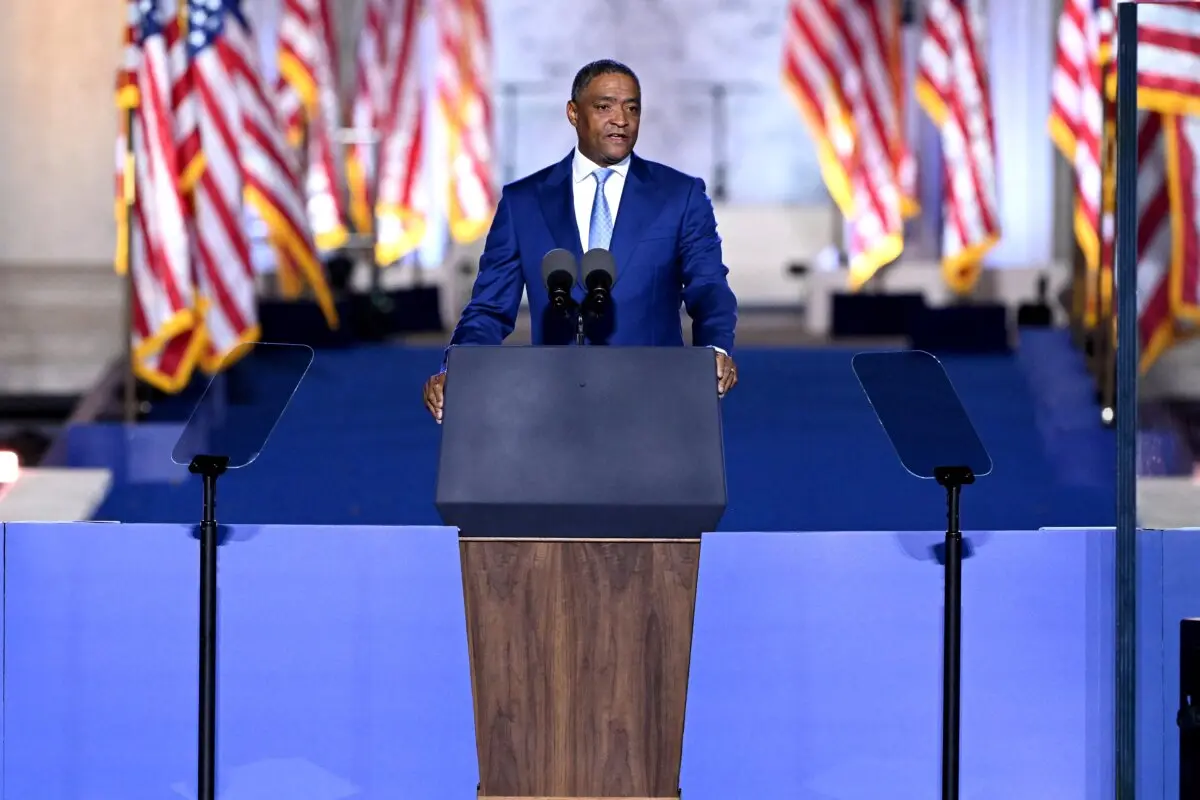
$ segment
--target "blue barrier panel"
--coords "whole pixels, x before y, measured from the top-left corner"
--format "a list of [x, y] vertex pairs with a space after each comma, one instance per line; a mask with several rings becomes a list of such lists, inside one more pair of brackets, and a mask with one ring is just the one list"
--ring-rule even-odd
[[[683, 789], [686, 800], [726, 800], [732, 797], [777, 797], [795, 800], [926, 800], [939, 794], [942, 569], [931, 557], [940, 534], [730, 534], [707, 535], [703, 542], [684, 748]], [[968, 534], [976, 554], [964, 563], [962, 753], [962, 794], [977, 800], [1025, 798], [1112, 800], [1114, 540], [1111, 531], [1062, 531]]]
[[[233, 527], [221, 554], [221, 674], [219, 750], [223, 800], [415, 797], [421, 800], [471, 800], [477, 778], [458, 552], [454, 530], [439, 528]], [[940, 673], [941, 572], [931, 551], [940, 534], [867, 533], [708, 534], [702, 552], [682, 779], [687, 800], [767, 796], [801, 800], [903, 799], [936, 796]], [[3, 776], [5, 798], [154, 800], [194, 796], [198, 544], [187, 526], [9, 523], [5, 534]], [[979, 800], [1050, 796], [1058, 800], [1108, 800], [1113, 794], [1115, 540], [1111, 529], [968, 534], [975, 553], [964, 565], [963, 792]], [[1178, 620], [1200, 614], [1200, 532], [1140, 533], [1138, 796], [1177, 797]]]
[[[477, 779], [462, 592], [456, 531], [444, 528], [234, 527], [220, 554], [219, 784], [222, 800], [331, 800], [372, 797], [471, 800]], [[104, 798], [142, 800], [195, 796], [198, 546], [188, 526], [77, 524], [10, 524], [7, 529], [6, 797], [45, 800]]]
[[1138, 537], [1138, 598], [1137, 725], [1138, 797], [1179, 798], [1180, 735], [1176, 720], [1180, 707], [1179, 687], [1180, 620], [1200, 616], [1200, 529], [1176, 529], [1163, 531], [1140, 531]]

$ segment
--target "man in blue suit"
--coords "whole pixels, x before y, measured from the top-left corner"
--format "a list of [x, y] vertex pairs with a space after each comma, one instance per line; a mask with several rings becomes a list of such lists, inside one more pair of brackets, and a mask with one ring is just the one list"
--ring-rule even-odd
[[[568, 249], [577, 259], [592, 248], [610, 249], [617, 268], [611, 295], [615, 313], [606, 343], [616, 346], [684, 346], [679, 309], [685, 307], [692, 322], [692, 344], [715, 349], [717, 391], [722, 395], [738, 382], [732, 353], [737, 313], [737, 301], [729, 286], [713, 210], [702, 180], [634, 155], [641, 113], [640, 83], [631, 69], [619, 62], [604, 60], [585, 65], [575, 77], [566, 117], [577, 132], [577, 147], [562, 161], [504, 187], [485, 245], [471, 298], [453, 334], [450, 345], [499, 345], [513, 330], [524, 290], [527, 286], [534, 344], [547, 344], [545, 318], [549, 300], [542, 288], [541, 261], [552, 248]], [[441, 422], [445, 370], [426, 381], [423, 398], [429, 411]], [[584, 299], [581, 285], [574, 288], [576, 302]]]

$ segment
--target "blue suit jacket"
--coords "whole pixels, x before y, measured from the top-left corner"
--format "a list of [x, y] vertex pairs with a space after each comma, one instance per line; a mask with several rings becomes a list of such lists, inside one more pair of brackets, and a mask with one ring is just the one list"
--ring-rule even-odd
[[[633, 154], [617, 212], [610, 248], [616, 264], [616, 278], [611, 294], [615, 311], [608, 344], [621, 346], [682, 346], [684, 342], [680, 321], [680, 306], [685, 307], [692, 321], [692, 344], [733, 351], [737, 304], [728, 282], [711, 202], [706, 195], [703, 181]], [[548, 344], [545, 317], [549, 305], [541, 273], [541, 260], [550, 249], [563, 248], [582, 258], [573, 200], [572, 152], [562, 161], [504, 187], [488, 236], [471, 298], [453, 334], [451, 345], [498, 345], [513, 331], [524, 288], [528, 287], [533, 344]], [[578, 282], [573, 291], [580, 303], [586, 294]]]

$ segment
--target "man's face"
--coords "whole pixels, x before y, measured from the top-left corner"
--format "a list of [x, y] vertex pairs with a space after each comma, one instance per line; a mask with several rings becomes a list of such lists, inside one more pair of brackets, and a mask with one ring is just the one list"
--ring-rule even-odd
[[628, 156], [633, 149], [637, 139], [640, 117], [640, 93], [637, 83], [630, 76], [618, 73], [608, 73], [594, 78], [585, 88], [578, 102], [568, 102], [567, 111], [568, 119], [577, 132], [579, 150], [583, 155], [602, 166], [616, 164]]

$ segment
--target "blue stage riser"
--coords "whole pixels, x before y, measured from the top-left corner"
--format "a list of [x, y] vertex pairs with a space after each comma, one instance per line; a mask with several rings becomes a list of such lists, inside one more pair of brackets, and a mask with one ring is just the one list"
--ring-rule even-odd
[[[219, 760], [223, 798], [472, 800], [477, 778], [457, 532], [446, 528], [233, 526], [220, 554], [221, 595]], [[798, 800], [925, 800], [938, 794], [942, 578], [931, 551], [939, 533], [718, 533], [704, 536], [689, 688], [682, 785], [687, 800], [776, 797]], [[187, 525], [8, 524], [5, 529], [3, 800], [160, 799], [194, 796], [198, 543]], [[964, 565], [962, 796], [982, 800], [1109, 800], [1113, 795], [1114, 536], [1111, 530], [968, 533], [975, 554]], [[1139, 782], [1145, 797], [1177, 797], [1175, 710], [1179, 617], [1200, 615], [1200, 585], [1186, 579], [1187, 566], [1200, 563], [1200, 534], [1147, 532], [1141, 535]]]
[[[728, 505], [719, 530], [796, 531], [930, 529], [945, 524], [944, 492], [931, 481], [919, 482], [903, 470], [850, 366], [854, 349], [743, 349], [737, 353], [741, 383], [722, 403]], [[441, 432], [419, 400], [420, 386], [442, 361], [443, 350], [385, 346], [318, 351], [312, 366], [258, 461], [221, 479], [222, 517], [258, 523], [339, 525], [444, 524], [434, 505]], [[1013, 355], [948, 355], [942, 361], [994, 464], [993, 472], [963, 494], [963, 525], [976, 529], [1031, 529], [1067, 526], [1105, 527], [1115, 524], [1113, 435], [1101, 427], [1090, 374], [1065, 331], [1022, 331], [1020, 349]], [[114, 472], [112, 490], [91, 518], [144, 523], [190, 523], [199, 513], [199, 482], [170, 461], [173, 446], [199, 395], [195, 392], [156, 400], [151, 420], [130, 428], [117, 424], [73, 425], [56, 453], [55, 466], [108, 468]], [[231, 396], [254, 397], [279, 391], [278, 380], [241, 362], [218, 381]]]

